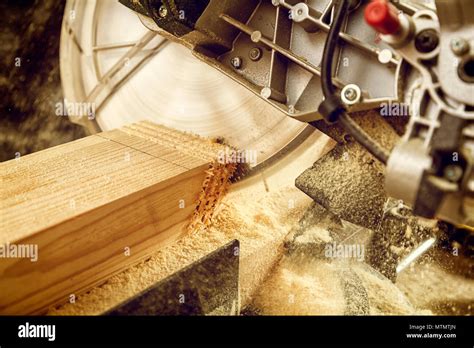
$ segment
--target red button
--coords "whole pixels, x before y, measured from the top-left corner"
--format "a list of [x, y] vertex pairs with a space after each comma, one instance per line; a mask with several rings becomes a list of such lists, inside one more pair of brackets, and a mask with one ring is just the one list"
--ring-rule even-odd
[[398, 12], [397, 8], [385, 0], [374, 0], [366, 7], [365, 12], [365, 19], [367, 23], [371, 26], [378, 32], [384, 34], [394, 34], [399, 30], [400, 26], [400, 22], [398, 16]]

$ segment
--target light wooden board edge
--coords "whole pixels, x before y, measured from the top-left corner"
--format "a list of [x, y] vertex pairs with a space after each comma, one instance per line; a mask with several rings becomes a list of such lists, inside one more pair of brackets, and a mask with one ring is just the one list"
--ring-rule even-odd
[[[7, 242], [19, 245], [37, 245], [39, 253], [38, 262], [32, 262], [28, 259], [0, 258], [0, 314], [42, 314], [49, 306], [68, 301], [78, 294], [104, 281], [112, 275], [142, 260], [150, 254], [177, 239], [191, 229], [197, 229], [199, 225], [209, 223], [215, 207], [226, 192], [234, 166], [218, 163], [212, 160], [213, 155], [220, 145], [208, 145], [210, 141], [147, 123], [147, 129], [152, 130], [155, 141], [136, 135], [141, 125], [134, 129], [135, 135], [121, 130], [90, 136], [95, 144], [104, 141], [112, 143], [98, 157], [102, 160], [96, 165], [107, 166], [108, 153], [136, 151], [141, 161], [157, 162], [146, 170], [182, 167], [179, 171], [154, 182], [148, 178], [147, 185], [138, 185], [140, 189], [117, 195], [111, 200], [75, 214], [68, 215], [40, 229], [30, 226], [28, 231], [15, 238], [15, 231], [6, 231], [8, 224], [0, 225], [0, 236], [8, 234]], [[82, 146], [80, 141], [23, 157], [21, 169], [28, 173], [28, 168], [41, 166], [43, 156], [53, 160], [64, 153], [80, 151]], [[20, 180], [29, 180], [28, 176], [19, 178], [14, 175], [3, 175], [2, 186], [10, 187]], [[164, 132], [180, 137], [179, 146], [162, 141], [161, 136]], [[7, 200], [3, 191], [0, 217], [15, 209], [14, 203], [3, 204]], [[0, 173], [15, 171], [9, 167], [19, 165], [10, 161], [0, 164]], [[196, 157], [195, 146], [213, 150], [207, 153], [203, 149]], [[76, 167], [64, 168], [68, 175], [74, 175]], [[29, 212], [21, 209], [14, 213], [30, 217]], [[36, 186], [47, 184], [36, 177]], [[135, 181], [143, 180], [138, 172]], [[112, 184], [120, 180], [120, 167], [118, 176]], [[78, 192], [82, 181], [78, 177]], [[164, 153], [166, 160], [157, 156]], [[32, 166], [27, 165], [31, 158]], [[99, 184], [95, 189], [102, 190]]]

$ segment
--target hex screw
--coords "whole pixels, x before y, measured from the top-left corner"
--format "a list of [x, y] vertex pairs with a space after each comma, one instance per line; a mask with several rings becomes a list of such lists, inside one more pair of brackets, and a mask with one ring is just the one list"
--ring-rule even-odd
[[347, 105], [353, 105], [359, 102], [361, 98], [362, 97], [360, 87], [354, 84], [348, 84], [342, 89], [341, 94], [341, 101]]
[[249, 51], [249, 58], [253, 61], [257, 61], [261, 59], [262, 55], [262, 50], [256, 46]]
[[461, 38], [456, 38], [452, 40], [451, 39], [450, 46], [452, 51], [455, 55], [459, 56], [463, 55], [468, 52], [469, 48], [469, 44], [465, 39]]
[[426, 29], [417, 34], [415, 38], [415, 47], [419, 52], [424, 53], [429, 53], [431, 52], [438, 47], [439, 43], [439, 38], [438, 34], [435, 30], [431, 29]]
[[352, 88], [347, 88], [345, 92], [344, 91], [344, 96], [350, 101], [354, 101], [357, 96], [357, 92]]

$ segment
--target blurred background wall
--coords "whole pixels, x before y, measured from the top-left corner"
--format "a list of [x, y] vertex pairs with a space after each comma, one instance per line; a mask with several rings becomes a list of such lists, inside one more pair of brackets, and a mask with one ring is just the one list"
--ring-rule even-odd
[[86, 135], [82, 128], [70, 123], [67, 117], [56, 116], [55, 111], [56, 104], [62, 101], [62, 96], [59, 66], [59, 42], [62, 19], [65, 1], [55, 0], [0, 0], [0, 146], [0, 161], [4, 161], [77, 139]]

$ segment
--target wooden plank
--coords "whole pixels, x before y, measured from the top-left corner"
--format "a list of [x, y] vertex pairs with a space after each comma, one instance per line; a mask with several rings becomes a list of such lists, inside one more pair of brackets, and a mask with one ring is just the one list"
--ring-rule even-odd
[[[225, 149], [222, 145], [194, 136], [146, 122], [99, 134], [0, 164], [0, 314], [22, 314], [41, 313], [53, 304], [64, 302], [104, 280], [111, 275], [139, 261], [151, 253], [183, 235], [190, 227], [195, 228], [211, 219], [215, 207], [225, 192], [235, 165], [216, 163], [218, 151]], [[12, 253], [22, 246], [31, 252], [28, 258], [12, 257]], [[37, 261], [32, 261], [34, 251], [37, 246]]]

